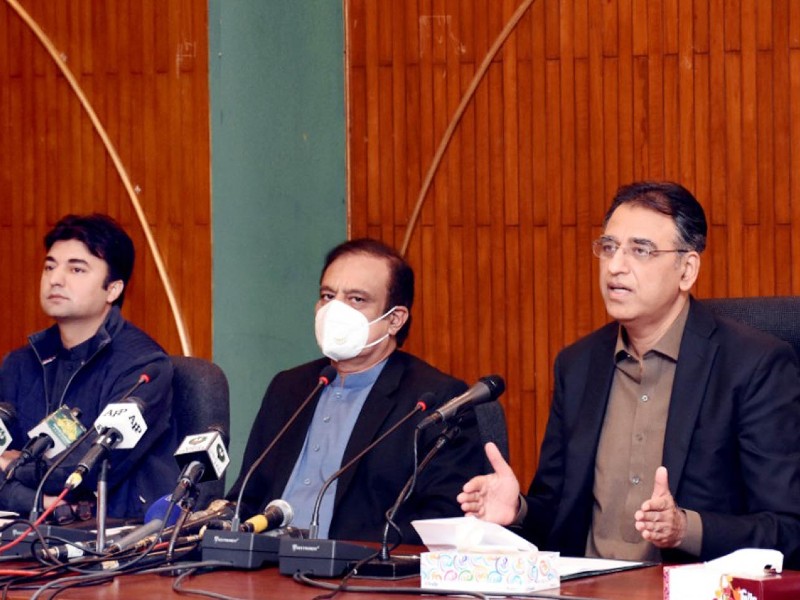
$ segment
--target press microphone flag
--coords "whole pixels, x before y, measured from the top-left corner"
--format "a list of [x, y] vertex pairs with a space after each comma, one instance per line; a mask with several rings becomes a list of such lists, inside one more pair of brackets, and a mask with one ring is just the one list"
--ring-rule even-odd
[[201, 463], [204, 467], [203, 472], [196, 483], [212, 480], [217, 480], [221, 478], [230, 462], [229, 456], [225, 446], [224, 435], [219, 426], [214, 426], [204, 433], [186, 436], [177, 449], [174, 454], [176, 461], [182, 469], [194, 463]]
[[108, 404], [95, 421], [94, 426], [99, 435], [93, 444], [65, 483], [65, 487], [73, 489], [80, 485], [85, 475], [102, 459], [113, 449], [129, 449], [134, 448], [146, 432], [147, 426], [140, 407], [141, 401], [133, 396], [124, 401]]
[[81, 412], [77, 409], [70, 409], [66, 406], [62, 406], [47, 416], [37, 425], [27, 432], [30, 439], [40, 437], [41, 450], [37, 449], [31, 451], [32, 458], [44, 452], [45, 458], [52, 459], [70, 446], [87, 431], [78, 418]]
[[467, 406], [474, 406], [497, 399], [505, 390], [505, 381], [498, 375], [491, 375], [482, 378], [465, 392], [449, 401], [417, 424], [417, 429], [423, 430], [438, 423], [445, 423], [460, 415]]
[[174, 454], [175, 458], [182, 470], [176, 488], [172, 495], [174, 501], [178, 503], [184, 498], [187, 492], [200, 482], [220, 479], [224, 473], [230, 461], [226, 448], [220, 426], [214, 426], [208, 432], [186, 436]]
[[0, 402], [0, 453], [4, 452], [8, 447], [12, 441], [12, 436], [8, 428], [8, 424], [15, 420], [16, 416], [16, 412], [13, 405], [5, 402]]

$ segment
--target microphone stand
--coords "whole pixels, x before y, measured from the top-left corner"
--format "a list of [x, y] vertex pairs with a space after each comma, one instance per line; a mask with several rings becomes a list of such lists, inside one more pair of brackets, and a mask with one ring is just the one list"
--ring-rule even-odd
[[[386, 521], [380, 550], [377, 557], [353, 568], [355, 576], [368, 578], [391, 579], [398, 579], [419, 574], [419, 555], [412, 555], [390, 556], [390, 552], [402, 542], [402, 534], [393, 520], [401, 506], [412, 494], [419, 475], [446, 444], [460, 435], [460, 428], [456, 426], [448, 426], [440, 434], [432, 447], [409, 478], [392, 506], [386, 513]], [[398, 532], [399, 539], [390, 549], [388, 543], [390, 526]]]
[[[56, 458], [39, 482], [29, 518], [29, 522], [35, 522], [43, 510], [43, 492], [44, 484], [50, 476], [75, 449], [93, 433], [95, 429], [89, 428], [79, 438]], [[93, 536], [90, 532], [83, 530], [43, 524], [39, 529], [43, 536], [48, 537], [54, 536], [73, 542], [90, 540]], [[5, 556], [29, 556], [31, 552], [31, 546], [34, 540], [38, 539], [35, 532], [31, 532], [23, 541], [10, 551], [6, 551]], [[16, 539], [28, 528], [24, 525], [13, 525], [3, 531], [0, 537], [3, 541], [10, 541]]]
[[337, 373], [333, 365], [326, 365], [321, 371], [315, 386], [267, 446], [256, 459], [243, 477], [236, 503], [230, 531], [220, 531], [204, 535], [202, 542], [202, 560], [219, 560], [229, 563], [233, 568], [253, 569], [278, 562], [280, 538], [239, 531], [241, 505], [245, 490], [251, 477], [276, 445], [306, 408], [318, 395], [321, 390], [337, 377]]
[[281, 540], [279, 552], [279, 572], [285, 575], [293, 575], [297, 572], [314, 574], [320, 576], [335, 577], [350, 569], [354, 563], [358, 563], [375, 555], [375, 550], [365, 545], [334, 540], [317, 538], [319, 527], [319, 513], [323, 497], [332, 483], [343, 473], [350, 468], [365, 455], [415, 415], [426, 409], [426, 402], [418, 401], [414, 408], [357, 454], [327, 479], [318, 493], [312, 514], [308, 537], [302, 544], [286, 538]]
[[317, 537], [319, 528], [319, 515], [322, 501], [325, 494], [333, 482], [343, 473], [350, 468], [366, 454], [416, 414], [426, 408], [424, 404], [418, 403], [412, 410], [370, 444], [357, 454], [349, 461], [334, 473], [326, 480], [317, 496], [313, 509], [311, 522], [309, 528], [308, 539], [314, 539]]
[[97, 536], [96, 547], [100, 552], [104, 549], [106, 541], [107, 495], [108, 497], [108, 479], [109, 463], [108, 459], [103, 459], [98, 475], [97, 486], [96, 523], [96, 528]]

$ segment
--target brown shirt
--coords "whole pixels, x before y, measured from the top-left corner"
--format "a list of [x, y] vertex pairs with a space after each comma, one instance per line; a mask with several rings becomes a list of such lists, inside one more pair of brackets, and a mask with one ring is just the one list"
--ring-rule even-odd
[[[595, 463], [593, 518], [586, 549], [587, 556], [636, 560], [659, 560], [659, 550], [641, 537], [634, 525], [634, 515], [644, 501], [650, 498], [653, 491], [655, 470], [662, 464], [664, 437], [679, 348], [688, 314], [689, 302], [662, 338], [643, 357], [638, 357], [629, 343], [624, 328], [620, 327], [615, 354], [616, 366]], [[698, 540], [701, 533], [699, 516], [693, 515], [688, 521], [695, 530], [693, 539]]]

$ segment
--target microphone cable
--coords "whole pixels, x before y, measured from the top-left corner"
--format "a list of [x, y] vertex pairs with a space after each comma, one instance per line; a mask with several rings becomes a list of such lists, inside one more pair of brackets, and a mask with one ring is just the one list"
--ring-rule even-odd
[[69, 490], [65, 487], [49, 508], [44, 511], [40, 517], [30, 524], [26, 530], [15, 539], [0, 547], [0, 554], [2, 554], [11, 548], [22, 542], [27, 536], [31, 532], [44, 522], [47, 517], [51, 514], [64, 498], [67, 494]]
[[89, 428], [71, 445], [56, 458], [41, 479], [37, 487], [33, 505], [31, 511], [31, 519], [35, 519], [38, 514], [39, 505], [44, 485], [47, 480], [52, 474], [63, 462], [69, 456], [95, 431], [94, 428]]

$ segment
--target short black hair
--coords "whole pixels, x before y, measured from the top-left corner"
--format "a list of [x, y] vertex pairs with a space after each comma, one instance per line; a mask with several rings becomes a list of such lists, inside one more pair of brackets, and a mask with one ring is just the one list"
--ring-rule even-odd
[[384, 312], [395, 306], [405, 306], [408, 310], [408, 320], [395, 336], [398, 346], [402, 346], [408, 336], [411, 324], [411, 310], [414, 299], [414, 273], [412, 268], [400, 254], [394, 249], [382, 242], [371, 238], [358, 238], [338, 245], [328, 252], [321, 272], [320, 281], [331, 264], [340, 257], [353, 254], [363, 254], [384, 259], [388, 262], [390, 269], [390, 277], [387, 301]]
[[124, 284], [122, 292], [113, 304], [122, 307], [127, 284], [132, 274], [135, 257], [135, 250], [132, 240], [120, 225], [110, 216], [98, 213], [88, 215], [79, 215], [69, 214], [60, 219], [44, 238], [45, 248], [48, 252], [55, 242], [73, 240], [82, 242], [91, 254], [105, 261], [108, 266], [108, 274], [104, 285], [105, 289], [113, 281], [121, 280]]
[[707, 224], [704, 210], [693, 194], [680, 184], [669, 181], [641, 181], [622, 186], [618, 190], [611, 205], [606, 214], [603, 223], [604, 228], [615, 211], [622, 204], [630, 204], [647, 208], [671, 217], [676, 225], [679, 237], [678, 243], [686, 249], [702, 252], [706, 248]]

